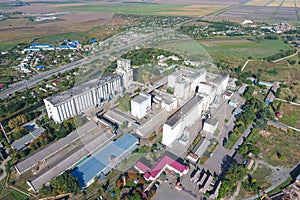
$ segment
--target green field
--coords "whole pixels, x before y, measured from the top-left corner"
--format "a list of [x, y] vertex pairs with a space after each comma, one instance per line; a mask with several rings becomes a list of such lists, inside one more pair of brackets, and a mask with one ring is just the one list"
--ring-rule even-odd
[[171, 41], [167, 43], [163, 43], [158, 46], [158, 48], [164, 49], [175, 53], [179, 55], [181, 55], [187, 60], [194, 60], [198, 61], [205, 60], [207, 61], [212, 59], [211, 58], [209, 54], [203, 46], [198, 42], [194, 40], [174, 40], [176, 41]]
[[69, 6], [61, 7], [65, 10], [77, 11], [94, 12], [106, 12], [110, 13], [127, 14], [149, 15], [153, 15], [158, 14], [161, 12], [174, 12], [185, 7], [185, 5], [181, 5], [161, 4], [151, 4], [125, 3], [119, 4], [109, 4], [89, 5], [73, 6]]
[[[196, 57], [198, 61], [202, 57], [208, 58], [225, 57], [236, 59], [252, 57], [253, 59], [257, 59], [269, 56], [279, 52], [281, 50], [286, 50], [290, 47], [281, 40], [264, 40], [260, 42], [244, 40], [230, 40], [230, 36], [226, 39], [220, 40], [219, 39], [213, 40], [187, 40], [171, 41], [167, 43], [160, 44], [159, 47], [172, 51], [184, 56], [186, 58], [195, 59]], [[209, 44], [211, 41], [213, 44]]]
[[258, 42], [258, 41], [236, 42], [232, 40], [234, 42], [230, 43], [223, 43], [217, 44], [213, 46], [206, 46], [205, 48], [211, 56], [223, 56], [237, 58], [246, 58], [250, 56], [254, 58], [254, 59], [266, 57], [274, 54], [279, 52], [281, 50], [288, 50], [289, 46], [282, 41], [280, 40], [265, 40]]

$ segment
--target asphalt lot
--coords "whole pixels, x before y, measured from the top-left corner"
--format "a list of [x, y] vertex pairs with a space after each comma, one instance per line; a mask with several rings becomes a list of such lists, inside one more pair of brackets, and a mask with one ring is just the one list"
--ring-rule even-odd
[[178, 191], [175, 187], [176, 180], [176, 176], [172, 175], [171, 175], [167, 173], [168, 182], [162, 182], [157, 190], [156, 195], [151, 199], [156, 200], [168, 200], [166, 199], [175, 200], [193, 200], [200, 199], [200, 193], [199, 193], [197, 185], [190, 182], [190, 175], [194, 169], [190, 169], [188, 173], [189, 174], [184, 175], [180, 177], [180, 181], [183, 187], [182, 191]]
[[[227, 168], [228, 162], [234, 153], [235, 151], [235, 147], [242, 143], [243, 141], [243, 137], [240, 138], [234, 147], [230, 150], [227, 149], [223, 147], [223, 142], [224, 138], [228, 139], [228, 132], [232, 131], [234, 126], [235, 118], [232, 114], [232, 112], [234, 108], [229, 106], [228, 104], [228, 100], [222, 99], [219, 106], [217, 108], [213, 108], [212, 111], [212, 117], [218, 120], [219, 121], [218, 130], [220, 130], [219, 135], [215, 138], [218, 140], [219, 144], [211, 156], [205, 163], [204, 165], [200, 165], [200, 167], [210, 171], [212, 174], [215, 173], [219, 176], [222, 172], [223, 168]], [[230, 98], [230, 99], [238, 103], [239, 108], [245, 101], [240, 96], [237, 92]], [[226, 123], [225, 124], [225, 119], [226, 119], [230, 120]]]

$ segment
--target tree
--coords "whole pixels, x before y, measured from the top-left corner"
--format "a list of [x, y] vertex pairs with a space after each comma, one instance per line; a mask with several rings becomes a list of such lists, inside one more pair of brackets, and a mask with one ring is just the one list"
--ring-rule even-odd
[[140, 193], [136, 191], [134, 194], [135, 195], [129, 196], [128, 195], [128, 199], [131, 200], [142, 200], [142, 197]]
[[24, 114], [20, 115], [10, 120], [9, 119], [8, 126], [12, 129], [16, 128], [16, 127], [21, 125], [27, 122], [27, 119], [25, 115]]
[[77, 194], [81, 191], [80, 186], [76, 178], [71, 175], [69, 171], [66, 172], [54, 179], [51, 179], [50, 182], [49, 186], [43, 185], [41, 189], [40, 190], [40, 194], [43, 196], [55, 195], [59, 194], [70, 193]]

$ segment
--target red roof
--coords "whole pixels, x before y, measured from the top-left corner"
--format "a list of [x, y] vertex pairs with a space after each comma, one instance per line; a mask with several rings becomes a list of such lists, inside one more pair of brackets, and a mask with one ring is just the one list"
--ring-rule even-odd
[[4, 87], [4, 86], [5, 85], [0, 83], [0, 89]]
[[140, 161], [137, 162], [135, 166], [136, 167], [141, 171], [142, 171], [146, 174], [144, 174], [144, 178], [148, 179], [151, 177], [155, 179], [156, 177], [167, 165], [180, 172], [181, 173], [188, 169], [188, 166], [182, 164], [166, 155], [164, 155], [154, 166], [152, 170], [150, 169], [144, 164]]
[[151, 170], [150, 168], [140, 161], [138, 161], [135, 165], [135, 167], [139, 169], [140, 171], [144, 171], [142, 172], [144, 173]]

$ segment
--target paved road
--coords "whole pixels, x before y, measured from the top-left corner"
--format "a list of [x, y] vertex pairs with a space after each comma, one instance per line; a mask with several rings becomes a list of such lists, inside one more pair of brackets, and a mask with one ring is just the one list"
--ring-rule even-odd
[[93, 57], [87, 57], [69, 64], [60, 67], [40, 74], [30, 78], [29, 80], [24, 80], [11, 85], [8, 89], [5, 90], [0, 92], [0, 98], [2, 98], [3, 99], [16, 92], [31, 87], [45, 79], [49, 78], [53, 75], [74, 69], [79, 67], [80, 66], [90, 63], [94, 61], [110, 54], [110, 53], [123, 50], [141, 43], [156, 37], [158, 35], [169, 33], [175, 30], [181, 26], [182, 25], [190, 22], [194, 20], [192, 19], [193, 20], [188, 20], [179, 24], [178, 24], [172, 28], [160, 31], [156, 33], [151, 33], [144, 37], [127, 43], [128, 44], [123, 44], [119, 46], [110, 48], [110, 49], [104, 51], [97, 54], [93, 55]]
[[291, 55], [281, 58], [277, 60], [271, 61], [274, 63], [278, 62], [285, 59], [290, 58], [297, 55], [299, 52], [298, 50], [297, 52]]

